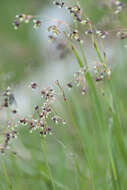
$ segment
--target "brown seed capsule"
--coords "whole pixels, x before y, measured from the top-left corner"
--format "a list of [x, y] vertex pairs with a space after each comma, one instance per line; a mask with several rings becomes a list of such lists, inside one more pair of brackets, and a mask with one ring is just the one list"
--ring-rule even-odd
[[17, 112], [17, 110], [15, 109], [11, 111], [13, 112], [11, 113], [16, 114]]
[[40, 28], [42, 22], [39, 20], [33, 20], [34, 26], [35, 29]]
[[14, 29], [17, 30], [18, 29], [20, 25], [20, 21], [19, 20], [15, 20], [13, 24], [14, 25]]
[[72, 88], [73, 87], [72, 82], [71, 82], [66, 85], [70, 88]]
[[39, 111], [39, 106], [38, 105], [36, 106], [35, 107], [36, 112], [38, 109]]
[[36, 89], [38, 85], [36, 84], [38, 83], [33, 82], [32, 84], [31, 82], [31, 87], [32, 89]]
[[26, 124], [27, 122], [28, 121], [24, 118], [25, 119], [20, 119], [20, 123], [22, 124]]

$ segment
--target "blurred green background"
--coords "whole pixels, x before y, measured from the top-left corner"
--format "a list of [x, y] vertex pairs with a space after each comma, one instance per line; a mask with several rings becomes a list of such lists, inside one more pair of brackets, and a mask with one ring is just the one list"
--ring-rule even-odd
[[[15, 19], [15, 15], [22, 13], [37, 15], [47, 7], [51, 7], [53, 1], [43, 0], [30, 0], [24, 1], [26, 0], [19, 1], [13, 0], [11, 1], [7, 0], [5, 1], [1, 1], [0, 11], [1, 13], [0, 21], [1, 25], [0, 30], [0, 40], [1, 44], [0, 53], [1, 60], [0, 61], [1, 83], [1, 87], [5, 85], [5, 86], [15, 84], [21, 82], [23, 78], [32, 74], [36, 70], [37, 70], [40, 65], [43, 65], [43, 57], [38, 50], [38, 42], [35, 32], [32, 27], [31, 24], [27, 25], [22, 25], [18, 31], [15, 31], [12, 24]], [[97, 1], [89, 0], [84, 1], [82, 0], [80, 5], [83, 5], [85, 12], [92, 20], [93, 22], [98, 23], [107, 17], [109, 17], [108, 13], [110, 13], [109, 9], [104, 6], [107, 1], [103, 0], [95, 0]], [[112, 25], [112, 21], [108, 22], [108, 25]], [[122, 19], [122, 23], [123, 21], [126, 19]], [[71, 2], [76, 2], [75, 0]]]
[[[126, 189], [126, 181], [127, 175], [126, 171], [127, 165], [127, 154], [126, 150], [127, 146], [126, 123], [127, 119], [126, 98], [127, 89], [126, 74], [126, 62], [127, 58], [125, 44], [126, 46], [126, 40], [123, 42], [119, 42], [118, 45], [109, 61], [115, 67], [113, 71], [112, 82], [113, 85], [109, 87], [106, 81], [104, 84], [107, 91], [111, 90], [115, 99], [119, 104], [117, 109], [119, 110], [119, 115], [124, 131], [124, 138], [119, 142], [122, 144], [117, 144], [116, 139], [120, 132], [118, 131], [111, 146], [115, 151], [113, 155], [114, 159], [117, 163], [118, 171], [121, 184], [121, 188], [113, 186], [110, 182], [111, 173], [106, 169], [110, 167], [108, 161], [107, 150], [105, 149], [103, 136], [98, 138], [97, 130], [98, 124], [96, 120], [94, 107], [88, 94], [85, 99], [75, 90], [70, 93], [69, 99], [71, 107], [71, 110], [74, 116], [74, 120], [81, 130], [82, 139], [84, 139], [86, 151], [90, 159], [90, 163], [93, 168], [93, 172], [92, 174], [95, 180], [95, 186], [97, 190], [108, 189]], [[0, 81], [0, 92], [6, 89], [8, 85], [12, 86], [14, 88], [20, 84], [24, 84], [24, 80], [27, 80], [28, 76], [33, 76], [36, 71], [37, 71], [45, 65], [45, 60], [43, 54], [43, 49], [38, 52], [39, 40], [31, 24], [26, 25], [22, 25], [20, 29], [16, 31], [12, 25], [16, 14], [23, 13], [36, 15], [52, 5], [52, 1], [44, 0], [24, 0], [20, 1], [14, 0], [7, 0], [5, 1], [1, 1], [0, 8], [1, 15], [0, 20], [1, 25], [0, 30]], [[49, 172], [47, 168], [42, 150], [40, 136], [35, 132], [33, 136], [26, 128], [21, 128], [19, 138], [13, 142], [11, 146], [17, 153], [17, 155], [10, 153], [10, 151], [0, 156], [0, 190], [36, 190], [49, 190], [53, 189], [51, 184]], [[47, 157], [56, 186], [55, 190], [82, 190], [93, 189], [91, 184], [91, 176], [87, 161], [87, 154], [84, 155], [81, 144], [72, 128], [59, 126], [53, 130], [55, 134], [46, 138], [46, 147]], [[111, 14], [111, 10], [105, 6], [106, 0], [80, 0], [81, 3], [86, 13], [92, 20], [96, 24], [100, 27], [115, 28], [117, 25], [111, 23], [116, 20], [115, 19], [111, 21], [109, 15]], [[71, 119], [66, 110], [63, 100], [61, 99], [61, 104], [57, 111], [66, 119], [70, 126], [73, 125]], [[121, 26], [126, 26], [126, 17], [125, 13], [122, 13], [116, 17]], [[115, 43], [114, 35], [112, 36], [113, 42]], [[104, 113], [107, 108], [104, 104]], [[103, 106], [103, 100], [100, 101]], [[107, 23], [106, 19], [111, 22]], [[63, 109], [60, 108], [62, 104]], [[123, 146], [123, 140], [125, 146]], [[99, 24], [104, 22], [104, 24]], [[43, 45], [41, 47], [45, 48]], [[110, 41], [109, 44], [110, 49]]]

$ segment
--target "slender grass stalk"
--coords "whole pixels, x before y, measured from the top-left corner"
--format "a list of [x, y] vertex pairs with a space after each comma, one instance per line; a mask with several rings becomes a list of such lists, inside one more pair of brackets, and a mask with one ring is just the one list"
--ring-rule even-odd
[[[70, 190], [70, 188], [65, 185], [64, 185], [59, 182], [55, 180], [54, 179], [54, 184], [59, 188], [65, 190]], [[44, 171], [41, 171], [42, 176], [44, 176], [47, 180], [51, 180], [51, 179], [47, 174], [46, 175]]]
[[[101, 135], [103, 134], [105, 139], [106, 145], [110, 160], [111, 166], [111, 170], [112, 170], [115, 181], [115, 183], [118, 187], [119, 190], [120, 188], [118, 179], [117, 175], [118, 176], [115, 163], [113, 159], [111, 148], [109, 145], [109, 140], [106, 133], [107, 125], [106, 125], [103, 113], [99, 100], [96, 90], [95, 86], [94, 85], [93, 80], [89, 71], [88, 70], [85, 74], [85, 78], [87, 79], [88, 84], [91, 91], [91, 98], [93, 102], [93, 106], [94, 104], [96, 114], [98, 121], [100, 127]], [[76, 52], [76, 48], [75, 51], [73, 51], [74, 54], [80, 67], [84, 66], [83, 65], [83, 63], [81, 63], [80, 55], [79, 57], [77, 50]], [[98, 54], [98, 50], [97, 46], [96, 45], [96, 50]], [[103, 132], [102, 127], [103, 125], [104, 130]], [[98, 58], [102, 58], [99, 56], [101, 54], [97, 55], [100, 57]]]
[[84, 64], [83, 64], [81, 59], [80, 56], [79, 56], [77, 51], [75, 47], [74, 48], [74, 44], [73, 46], [71, 42], [70, 45], [71, 49], [77, 60], [79, 64], [79, 65], [81, 68], [84, 67]]
[[4, 173], [5, 178], [8, 185], [8, 189], [13, 190], [13, 188], [11, 182], [9, 178], [5, 164], [3, 163], [2, 165]]
[[70, 115], [73, 125], [74, 128], [78, 136], [78, 140], [79, 139], [81, 144], [83, 148], [84, 155], [85, 155], [88, 166], [90, 173], [92, 185], [92, 189], [95, 190], [95, 184], [92, 170], [91, 161], [89, 160], [87, 146], [86, 146], [84, 141], [82, 139], [79, 128], [78, 128], [76, 123], [75, 120], [75, 119], [71, 110], [69, 103], [66, 103], [69, 115]]
[[88, 70], [88, 64], [87, 60], [84, 49], [83, 44], [80, 43], [80, 48], [83, 59], [85, 65], [87, 70]]
[[46, 146], [45, 142], [44, 137], [41, 139], [41, 143], [44, 156], [45, 161], [47, 168], [50, 180], [51, 180], [53, 190], [56, 190], [54, 181], [52, 175], [48, 162], [46, 150]]

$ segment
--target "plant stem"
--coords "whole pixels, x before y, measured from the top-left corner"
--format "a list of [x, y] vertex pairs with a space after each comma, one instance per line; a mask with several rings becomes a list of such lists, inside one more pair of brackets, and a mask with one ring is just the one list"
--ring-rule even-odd
[[55, 187], [55, 185], [51, 172], [48, 162], [46, 150], [46, 146], [45, 141], [43, 136], [41, 140], [42, 144], [41, 142], [42, 146], [42, 148], [44, 155], [44, 157], [46, 164], [49, 176], [52, 184], [53, 190], [57, 189]]

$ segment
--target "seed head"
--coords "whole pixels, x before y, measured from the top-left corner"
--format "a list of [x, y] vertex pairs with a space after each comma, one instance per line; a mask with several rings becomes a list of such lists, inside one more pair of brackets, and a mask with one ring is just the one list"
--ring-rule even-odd
[[33, 22], [35, 30], [36, 29], [40, 28], [42, 22], [39, 20], [34, 19]]

